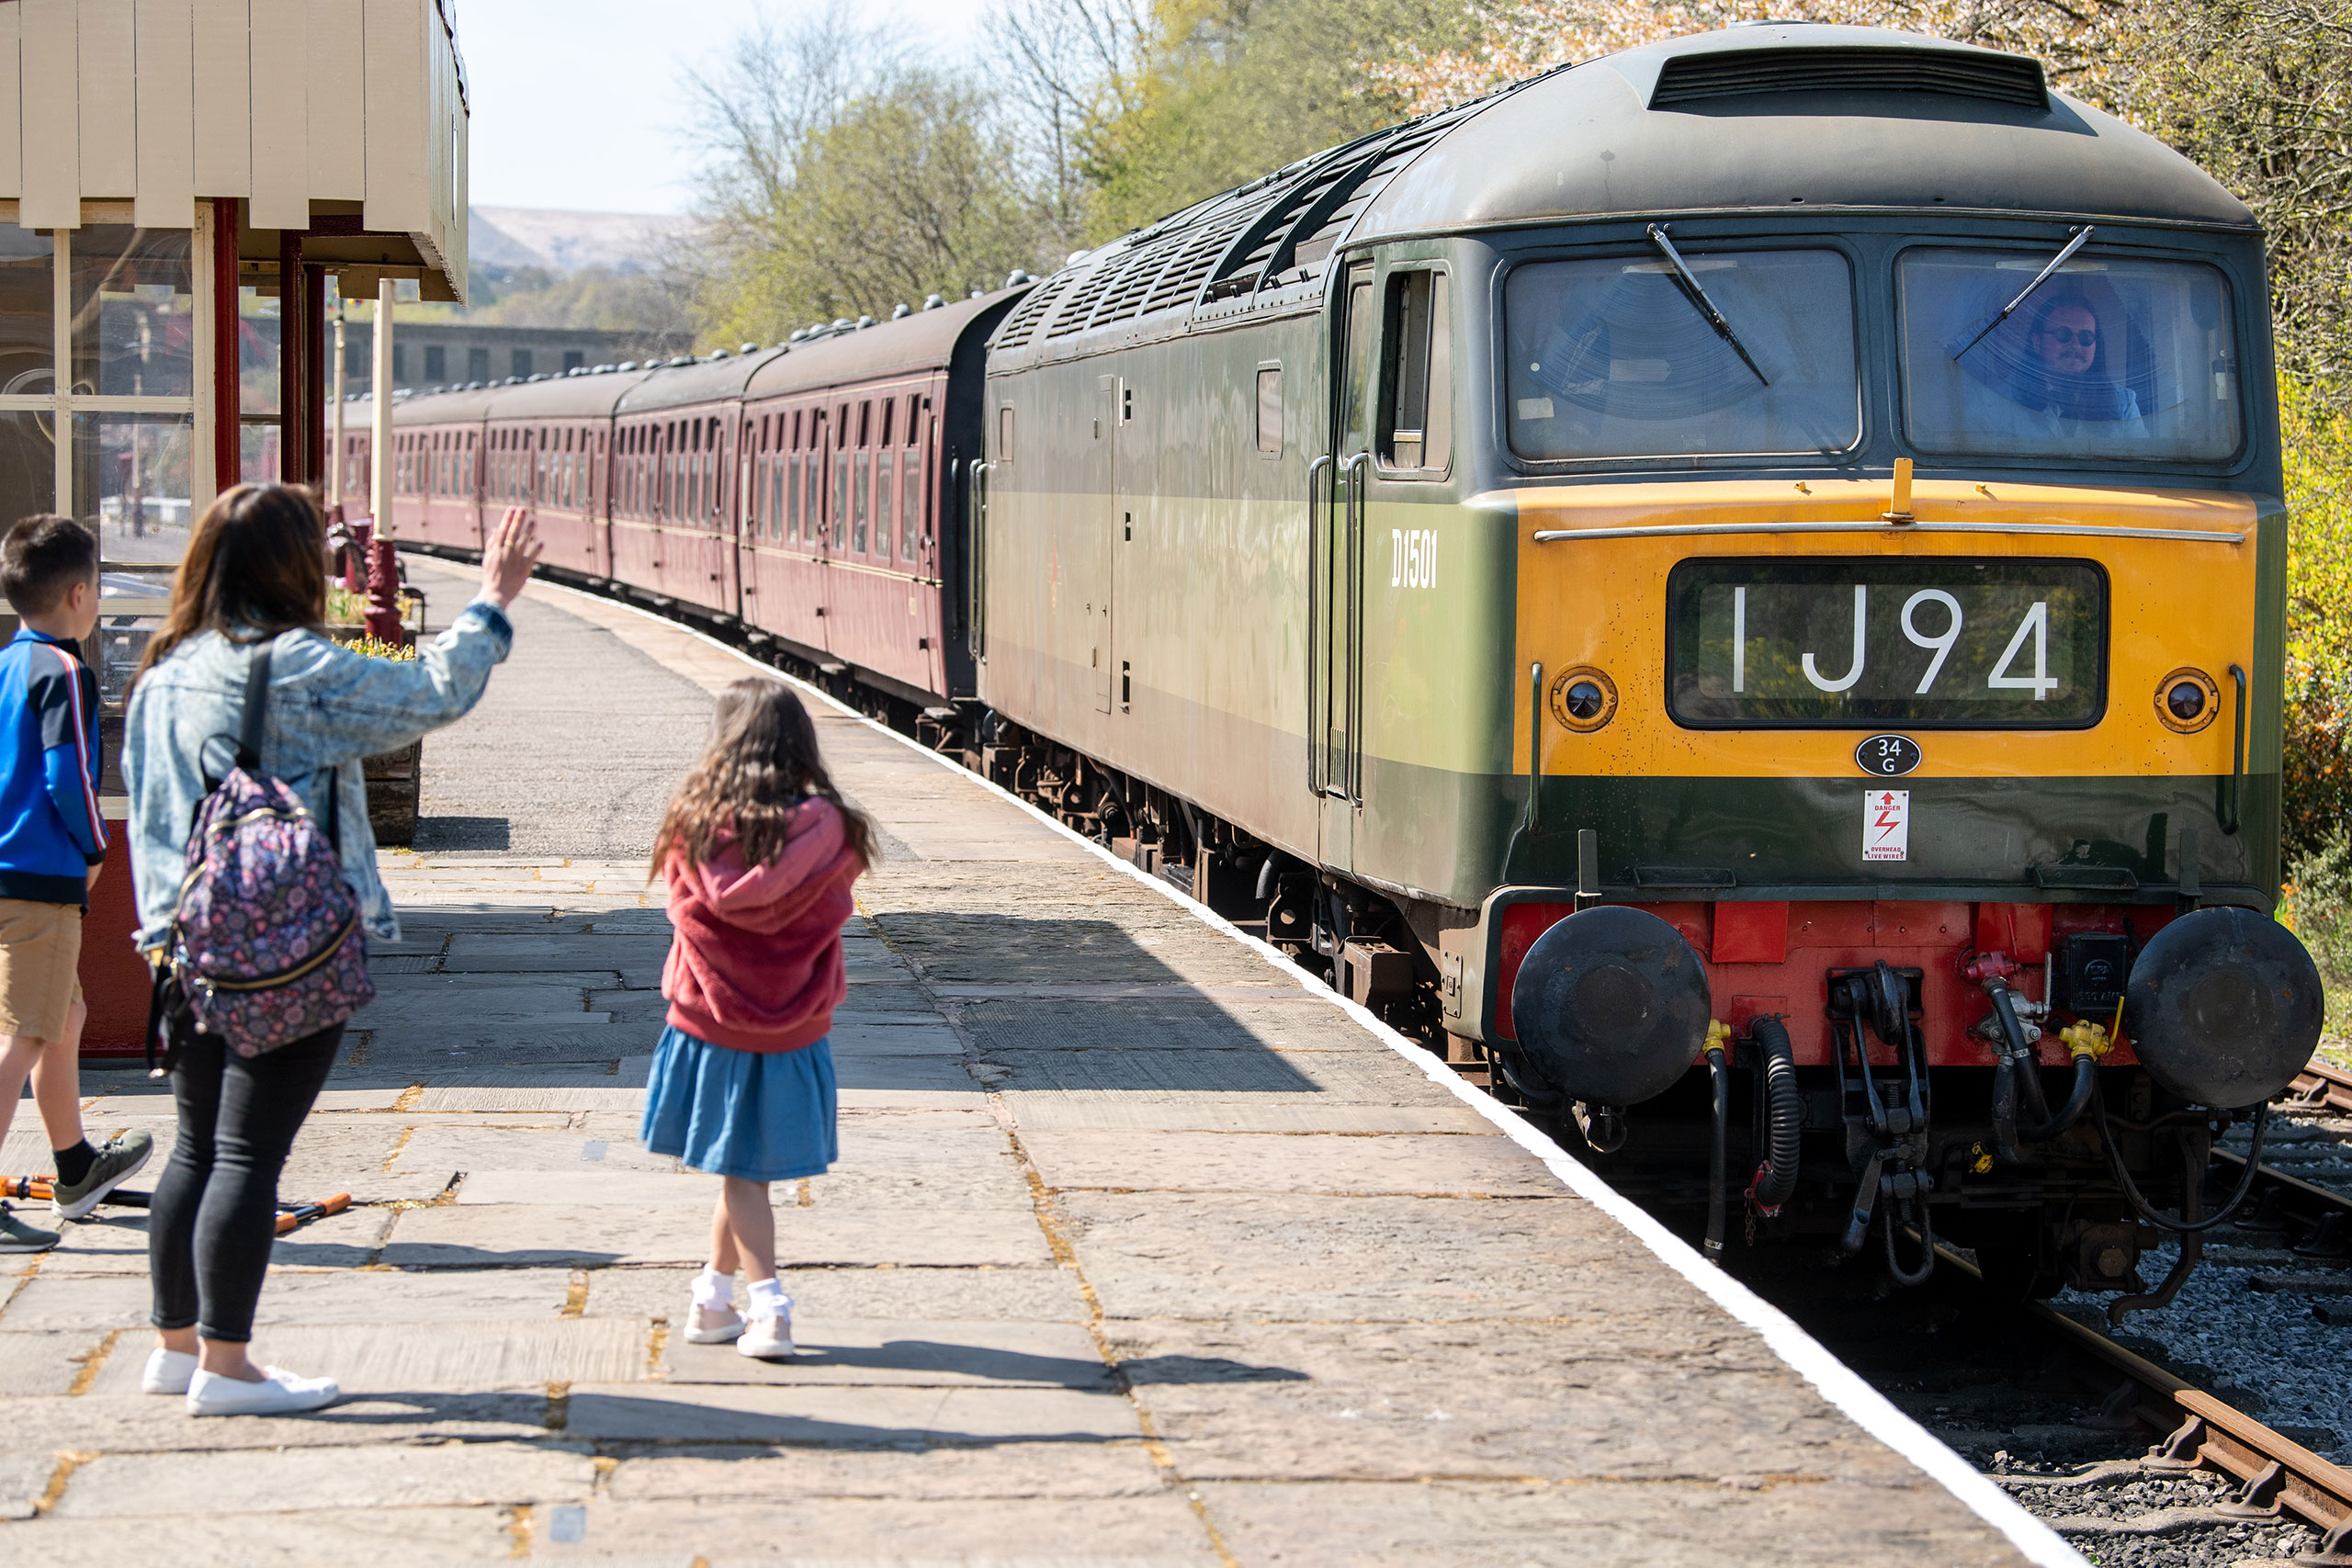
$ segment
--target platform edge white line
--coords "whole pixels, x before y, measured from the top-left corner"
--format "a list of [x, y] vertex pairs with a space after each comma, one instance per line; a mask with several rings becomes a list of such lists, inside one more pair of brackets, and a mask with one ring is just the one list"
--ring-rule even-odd
[[1601, 1210], [1664, 1263], [1740, 1323], [1757, 1332], [1772, 1352], [1856, 1425], [1915, 1465], [2041, 1568], [2090, 1568], [2088, 1561], [2053, 1530], [1846, 1366], [1786, 1314], [1714, 1265], [1541, 1131], [1468, 1083], [1428, 1049], [1404, 1036], [1362, 1006], [1315, 982], [1275, 948], [959, 762], [853, 709], [821, 689], [696, 628], [616, 598], [537, 578], [534, 584], [616, 607], [707, 644], [764, 677], [781, 680], [916, 754], [1009, 802], [1100, 860], [1161, 895], [1204, 924], [1246, 945], [1302, 988], [1336, 1007], [1540, 1161], [1566, 1187]]

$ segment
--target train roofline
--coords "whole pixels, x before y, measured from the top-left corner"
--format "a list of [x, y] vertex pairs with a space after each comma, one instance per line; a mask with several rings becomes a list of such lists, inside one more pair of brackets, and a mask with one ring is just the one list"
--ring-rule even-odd
[[2030, 58], [1889, 29], [1790, 23], [1743, 28], [1666, 41], [1564, 70], [1489, 100], [1437, 141], [1369, 204], [1349, 238], [1351, 243], [1414, 231], [1661, 213], [1832, 208], [2093, 217], [2255, 230], [2255, 215], [2209, 175], [2156, 139], [2062, 93], [2021, 91], [2041, 71]]

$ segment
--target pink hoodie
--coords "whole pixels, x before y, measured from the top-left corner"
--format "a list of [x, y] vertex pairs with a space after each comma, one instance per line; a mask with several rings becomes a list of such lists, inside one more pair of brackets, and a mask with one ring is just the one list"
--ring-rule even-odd
[[818, 797], [797, 808], [783, 852], [768, 863], [747, 870], [731, 840], [712, 862], [691, 867], [674, 851], [667, 866], [668, 912], [675, 932], [662, 983], [671, 1024], [704, 1041], [741, 1051], [776, 1053], [800, 1049], [825, 1036], [845, 987], [841, 931], [854, 909], [849, 887], [865, 867], [845, 841], [842, 814], [830, 802]]

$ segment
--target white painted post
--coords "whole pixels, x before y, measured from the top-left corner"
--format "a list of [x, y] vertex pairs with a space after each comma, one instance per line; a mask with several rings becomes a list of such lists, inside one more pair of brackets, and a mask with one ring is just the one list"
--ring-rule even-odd
[[338, 286], [337, 313], [334, 323], [334, 355], [332, 438], [329, 461], [330, 503], [340, 508], [345, 500], [345, 321]]
[[371, 464], [371, 510], [375, 537], [384, 538], [391, 536], [393, 513], [392, 479], [392, 321], [396, 281], [391, 276], [379, 278], [373, 347]]

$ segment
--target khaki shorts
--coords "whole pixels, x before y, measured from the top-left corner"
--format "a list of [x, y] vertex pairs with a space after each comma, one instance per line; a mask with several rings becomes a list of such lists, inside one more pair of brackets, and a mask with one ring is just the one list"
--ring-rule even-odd
[[0, 898], [0, 1033], [59, 1042], [66, 1037], [72, 1008], [84, 998], [77, 974], [83, 934], [83, 913], [74, 906]]

